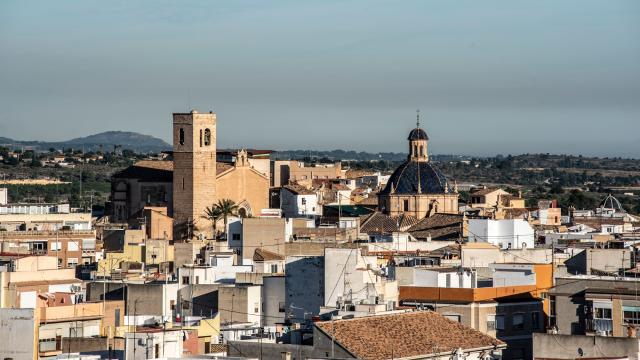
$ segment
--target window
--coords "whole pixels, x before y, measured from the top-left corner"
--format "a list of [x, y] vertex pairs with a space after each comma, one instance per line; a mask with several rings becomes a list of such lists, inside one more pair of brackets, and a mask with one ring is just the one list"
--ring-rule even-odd
[[180, 128], [179, 131], [179, 143], [180, 145], [184, 145], [185, 139], [185, 133], [183, 128]]
[[271, 267], [271, 273], [278, 273], [278, 265], [276, 264], [272, 264]]
[[204, 132], [204, 145], [206, 146], [210, 146], [211, 144], [211, 130], [207, 128]]
[[640, 307], [630, 306], [623, 306], [623, 320], [624, 324], [640, 324]]
[[418, 156], [418, 146], [414, 144], [413, 156], [415, 157]]
[[47, 352], [61, 350], [61, 338], [62, 337], [58, 336], [55, 338], [40, 339], [39, 344], [39, 352]]
[[284, 313], [285, 311], [285, 302], [279, 302], [279, 313]]
[[67, 267], [73, 267], [77, 266], [78, 262], [78, 259], [76, 258], [68, 258], [67, 261]]
[[444, 315], [444, 317], [451, 321], [460, 322], [461, 316], [456, 314], [452, 314], [450, 315]]
[[67, 250], [70, 251], [79, 251], [79, 246], [78, 242], [74, 241], [69, 241], [67, 244]]
[[594, 314], [594, 318], [597, 319], [605, 319], [609, 320], [612, 319], [612, 309], [608, 308], [595, 308]]
[[403, 200], [403, 211], [409, 211], [409, 200]]
[[512, 315], [512, 323], [513, 329], [520, 330], [524, 329], [524, 314], [522, 313], [517, 313]]
[[555, 326], [556, 324], [556, 300], [555, 296], [550, 296], [549, 299], [550, 304], [549, 317], [549, 325], [551, 326]]
[[201, 129], [199, 133], [199, 137], [200, 135], [199, 139], [200, 147], [204, 146], [203, 145], [203, 130]]
[[254, 303], [254, 313], [258, 313], [260, 312], [259, 303], [255, 302], [257, 303]]
[[232, 240], [239, 241], [241, 240], [241, 235], [238, 233], [233, 233], [232, 236]]
[[424, 146], [420, 146], [420, 155], [421, 157], [424, 156]]
[[505, 330], [504, 315], [495, 315], [495, 329], [498, 330]]
[[536, 311], [531, 313], [531, 329], [535, 331], [540, 329], [541, 322], [540, 321], [540, 312], [539, 312]]
[[188, 285], [189, 283], [189, 277], [187, 276], [183, 276], [182, 279], [182, 283]]
[[491, 315], [487, 315], [487, 331], [495, 331], [496, 329], [496, 315], [494, 314], [489, 314]]
[[119, 327], [120, 325], [120, 320], [121, 310], [120, 308], [116, 308], [115, 310], [114, 308], [114, 315], [115, 323], [115, 327]]

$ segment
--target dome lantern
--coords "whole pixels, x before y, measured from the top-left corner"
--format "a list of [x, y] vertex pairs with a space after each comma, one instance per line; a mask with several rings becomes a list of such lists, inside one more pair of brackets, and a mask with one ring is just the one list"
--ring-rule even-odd
[[409, 145], [409, 161], [427, 162], [429, 161], [428, 154], [428, 141], [429, 139], [427, 134], [420, 126], [420, 112], [418, 108], [416, 119], [416, 128], [411, 131], [408, 137]]

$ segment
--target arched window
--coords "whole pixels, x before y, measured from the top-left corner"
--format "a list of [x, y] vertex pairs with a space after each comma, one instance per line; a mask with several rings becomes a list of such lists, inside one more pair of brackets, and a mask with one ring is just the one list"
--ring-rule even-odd
[[420, 156], [423, 157], [424, 155], [424, 146], [421, 145], [420, 148]]
[[185, 133], [183, 128], [180, 128], [179, 131], [179, 141], [180, 145], [184, 145], [185, 139]]
[[203, 145], [203, 132], [201, 128], [199, 135], [201, 136], [199, 137], [200, 143], [200, 147], [204, 146]]
[[415, 157], [418, 156], [418, 145], [416, 144], [414, 144], [413, 156]]
[[242, 218], [246, 218], [247, 216], [247, 210], [244, 208], [240, 208], [238, 211], [239, 216]]
[[206, 128], [204, 132], [204, 144], [205, 146], [209, 146], [211, 143], [211, 133], [210, 129]]

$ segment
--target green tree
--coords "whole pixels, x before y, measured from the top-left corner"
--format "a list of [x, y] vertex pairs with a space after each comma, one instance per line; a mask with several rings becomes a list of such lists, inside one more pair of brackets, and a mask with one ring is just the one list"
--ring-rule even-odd
[[217, 223], [223, 216], [223, 215], [220, 209], [217, 204], [213, 204], [211, 207], [207, 207], [203, 216], [202, 214], [202, 218], [208, 220], [212, 222], [213, 238], [216, 239], [217, 237]]
[[224, 220], [224, 232], [226, 237], [228, 221], [228, 217], [237, 215], [238, 206], [233, 200], [227, 199], [222, 199], [218, 201], [216, 206], [220, 212]]

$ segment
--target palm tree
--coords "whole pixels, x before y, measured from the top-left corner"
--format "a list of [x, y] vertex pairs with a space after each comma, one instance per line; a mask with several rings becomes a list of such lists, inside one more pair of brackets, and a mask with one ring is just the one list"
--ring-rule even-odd
[[217, 204], [212, 204], [212, 206], [210, 207], [206, 207], [204, 214], [201, 217], [212, 222], [213, 234], [214, 241], [216, 239], [217, 231], [217, 223], [223, 215], [219, 208]]
[[224, 220], [224, 232], [226, 237], [228, 221], [228, 217], [237, 215], [238, 206], [233, 200], [227, 199], [221, 199], [216, 206], [220, 212]]

